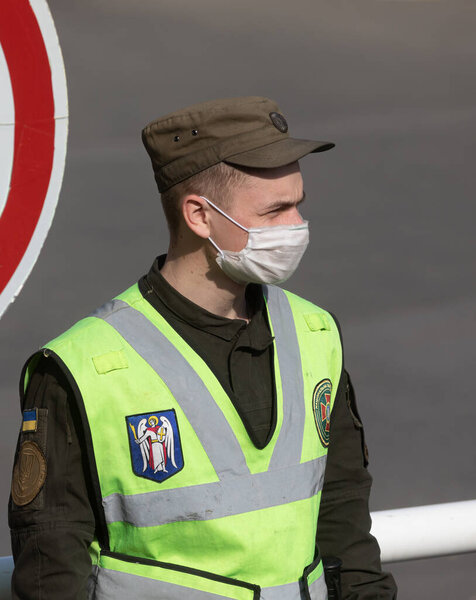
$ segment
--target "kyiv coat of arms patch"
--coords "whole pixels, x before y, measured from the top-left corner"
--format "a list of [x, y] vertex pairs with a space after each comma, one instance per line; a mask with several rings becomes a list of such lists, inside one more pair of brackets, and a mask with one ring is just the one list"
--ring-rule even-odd
[[184, 465], [181, 443], [175, 411], [172, 409], [158, 412], [127, 416], [126, 419], [133, 470], [136, 475], [159, 482], [159, 483], [179, 472]]

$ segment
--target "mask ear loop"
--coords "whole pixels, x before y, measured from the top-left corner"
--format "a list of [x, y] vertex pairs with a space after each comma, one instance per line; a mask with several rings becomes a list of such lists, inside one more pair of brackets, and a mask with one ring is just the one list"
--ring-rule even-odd
[[222, 257], [224, 257], [224, 253], [223, 252], [213, 240], [211, 237], [207, 237], [208, 241], [212, 244], [220, 255]]
[[222, 215], [233, 223], [240, 228], [248, 233], [249, 233], [249, 229], [243, 226], [231, 217], [225, 213], [225, 212], [204, 196], [198, 196], [203, 199]]

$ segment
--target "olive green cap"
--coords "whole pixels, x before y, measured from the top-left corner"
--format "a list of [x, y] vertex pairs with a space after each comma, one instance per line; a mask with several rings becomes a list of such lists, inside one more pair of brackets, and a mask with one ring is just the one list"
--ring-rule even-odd
[[151, 159], [156, 181], [160, 192], [164, 192], [178, 183], [220, 162], [246, 167], [273, 168], [289, 164], [310, 153], [328, 150], [334, 147], [334, 143], [290, 138], [288, 131], [288, 125], [277, 104], [266, 97], [241, 97], [210, 101], [194, 105], [162, 117], [148, 124], [142, 131], [142, 140]]

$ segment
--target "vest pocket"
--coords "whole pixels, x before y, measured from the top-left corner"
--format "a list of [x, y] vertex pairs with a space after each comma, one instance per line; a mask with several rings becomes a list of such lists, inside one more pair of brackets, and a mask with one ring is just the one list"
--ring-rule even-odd
[[92, 600], [129, 600], [134, 597], [167, 598], [167, 600], [226, 600], [259, 600], [260, 594], [260, 587], [249, 583], [182, 566], [111, 552], [103, 551], [100, 556], [94, 593], [92, 595]]
[[327, 588], [325, 581], [322, 561], [319, 554], [318, 557], [309, 565], [304, 570], [302, 580], [303, 584], [304, 600], [327, 600], [328, 597]]

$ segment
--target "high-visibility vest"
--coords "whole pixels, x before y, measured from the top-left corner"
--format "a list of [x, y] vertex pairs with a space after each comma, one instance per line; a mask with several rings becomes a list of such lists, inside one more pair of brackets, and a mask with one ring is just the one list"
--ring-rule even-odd
[[[97, 541], [91, 545], [93, 568], [90, 584], [92, 597], [97, 600], [143, 598], [190, 600], [323, 600], [327, 598], [322, 563], [315, 545], [319, 506], [329, 440], [329, 421], [342, 366], [342, 353], [338, 330], [330, 314], [310, 302], [274, 286], [263, 286], [274, 346], [274, 368], [277, 416], [274, 434], [264, 449], [256, 449], [231, 401], [206, 363], [144, 298], [136, 284], [46, 345], [42, 351], [64, 365], [82, 405], [85, 436], [98, 506]], [[34, 367], [34, 358], [26, 371], [25, 386]]]

